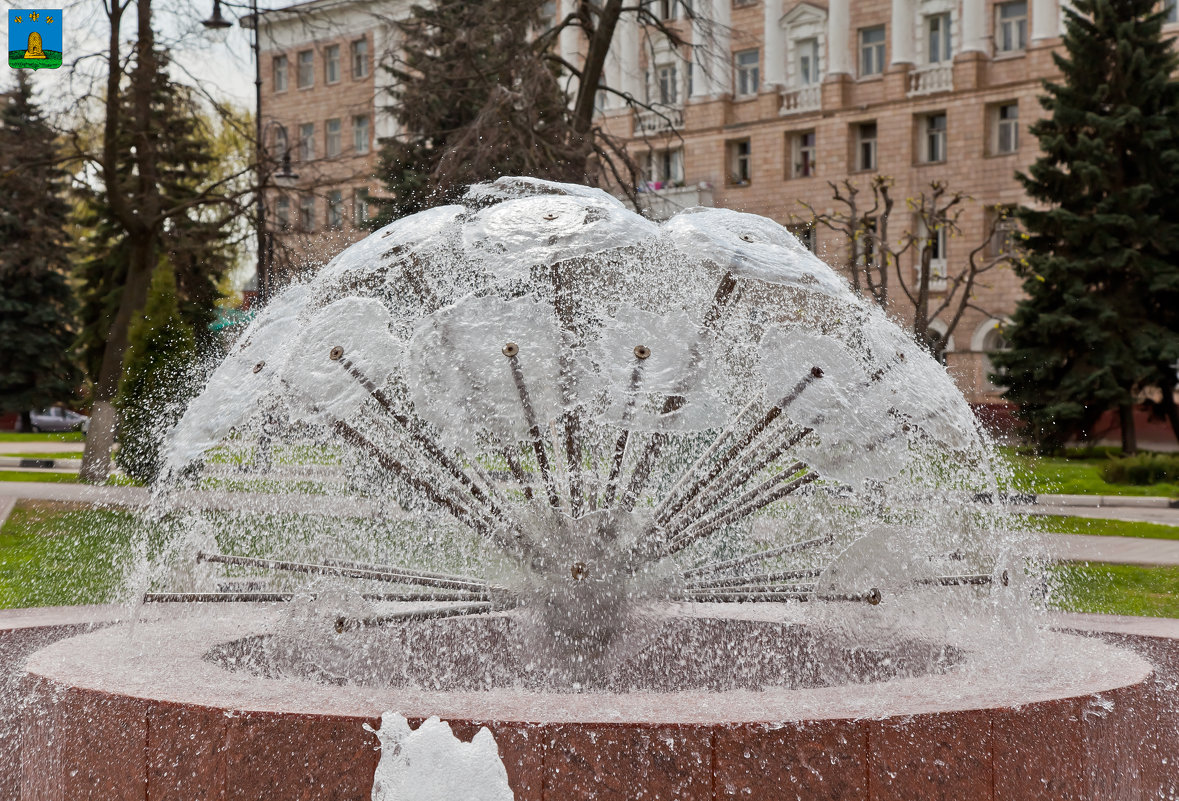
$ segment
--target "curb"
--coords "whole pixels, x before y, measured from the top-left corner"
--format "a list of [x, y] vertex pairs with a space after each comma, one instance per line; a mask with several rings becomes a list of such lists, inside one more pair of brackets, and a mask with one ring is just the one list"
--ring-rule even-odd
[[1123, 496], [1069, 495], [1037, 495], [1034, 504], [1045, 506], [1082, 507], [1175, 508], [1179, 508], [1179, 499], [1174, 499], [1163, 497]]

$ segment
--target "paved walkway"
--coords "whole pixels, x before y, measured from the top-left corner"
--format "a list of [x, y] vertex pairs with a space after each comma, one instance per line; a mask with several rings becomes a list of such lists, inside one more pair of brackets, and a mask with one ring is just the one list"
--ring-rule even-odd
[[84, 449], [85, 442], [61, 442], [49, 441], [15, 442], [0, 442], [0, 455], [28, 453], [48, 454], [63, 453], [76, 453]]

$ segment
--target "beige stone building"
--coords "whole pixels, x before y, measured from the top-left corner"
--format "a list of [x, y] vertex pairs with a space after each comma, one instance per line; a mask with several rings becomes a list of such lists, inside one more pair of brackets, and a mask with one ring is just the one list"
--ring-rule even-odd
[[[723, 206], [768, 216], [790, 227], [829, 263], [842, 269], [848, 258], [848, 239], [823, 226], [808, 225], [813, 215], [840, 212], [829, 182], [849, 181], [866, 195], [874, 176], [888, 176], [896, 205], [888, 223], [890, 244], [899, 249], [904, 233], [926, 234], [909, 203], [938, 182], [965, 196], [956, 225], [931, 236], [931, 311], [941, 303], [972, 252], [981, 264], [1009, 250], [1014, 233], [995, 221], [998, 210], [1026, 200], [1015, 173], [1028, 167], [1038, 150], [1026, 127], [1042, 113], [1037, 97], [1042, 79], [1053, 76], [1052, 51], [1059, 49], [1063, 13], [1058, 0], [690, 0], [643, 0], [646, 9], [680, 31], [689, 45], [676, 48], [632, 13], [623, 15], [607, 62], [599, 110], [611, 131], [631, 141], [631, 151], [648, 170], [641, 198], [646, 212], [660, 218], [692, 205]], [[379, 65], [397, 46], [388, 21], [408, 12], [408, 2], [313, 2], [263, 15], [263, 119], [275, 154], [289, 148], [297, 177], [292, 186], [268, 193], [269, 218], [286, 233], [277, 237], [289, 265], [324, 259], [364, 234], [365, 191], [377, 191], [375, 151], [379, 138], [398, 134], [383, 96], [390, 80]], [[980, 275], [972, 297], [945, 345], [947, 364], [972, 402], [994, 400], [985, 353], [1002, 345], [996, 326], [1013, 309], [1021, 289], [1010, 268], [1000, 265]], [[893, 270], [890, 310], [900, 319], [912, 318], [913, 306], [896, 285], [916, 280], [920, 247], [909, 247]], [[559, 43], [565, 57], [575, 60], [582, 44], [570, 29]], [[932, 321], [933, 330], [944, 332], [957, 302]], [[643, 108], [628, 106], [625, 96], [639, 100]]]

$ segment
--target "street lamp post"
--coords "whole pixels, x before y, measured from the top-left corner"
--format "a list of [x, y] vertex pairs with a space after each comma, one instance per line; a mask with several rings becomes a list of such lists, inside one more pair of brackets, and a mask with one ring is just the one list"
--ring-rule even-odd
[[[263, 120], [262, 113], [262, 82], [260, 52], [260, 30], [257, 0], [250, 0], [249, 13], [253, 29], [252, 50], [255, 67], [255, 128], [257, 251], [256, 271], [259, 298], [265, 303], [271, 290], [269, 238], [266, 223], [265, 195], [267, 182], [267, 172], [264, 160]], [[221, 0], [214, 0], [212, 16], [201, 24], [211, 31], [225, 31], [233, 24], [223, 16], [221, 10]], [[297, 178], [290, 170], [289, 143], [281, 163], [281, 169], [276, 178]]]

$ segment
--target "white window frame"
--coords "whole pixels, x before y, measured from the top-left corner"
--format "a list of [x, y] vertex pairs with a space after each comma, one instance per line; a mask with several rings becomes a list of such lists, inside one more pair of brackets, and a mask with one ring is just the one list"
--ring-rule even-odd
[[369, 55], [368, 51], [369, 47], [367, 38], [362, 38], [351, 41], [350, 45], [350, 52], [352, 68], [352, 78], [355, 80], [361, 80], [367, 78], [370, 72], [369, 65]]
[[[877, 121], [866, 121], [855, 124], [855, 172], [861, 172], [874, 171], [878, 169], [878, 151], [879, 129]], [[871, 137], [866, 137], [867, 130], [870, 125], [872, 133]]]
[[655, 97], [650, 101], [667, 106], [679, 106], [679, 71], [676, 63], [664, 63], [655, 65], [654, 74], [654, 83]]
[[947, 288], [948, 265], [948, 225], [943, 225], [937, 229], [933, 237], [929, 237], [924, 221], [920, 223], [921, 243], [917, 253], [917, 261], [915, 265], [915, 280], [920, 281], [921, 262], [928, 242], [932, 239], [934, 252], [931, 257], [930, 264], [930, 278], [929, 285], [930, 291], [943, 291]]
[[733, 57], [734, 92], [736, 97], [752, 97], [757, 95], [760, 87], [760, 50], [755, 48], [734, 52]]
[[794, 49], [797, 61], [796, 72], [796, 86], [800, 88], [818, 85], [822, 79], [819, 41], [817, 37], [809, 37], [809, 38], [796, 41]]
[[649, 151], [647, 161], [647, 177], [649, 188], [656, 189], [664, 189], [684, 182], [684, 175], [683, 148], [670, 148], [666, 149]]
[[282, 159], [289, 151], [289, 137], [286, 127], [280, 124], [275, 124], [272, 136], [271, 157], [277, 159]]
[[288, 196], [284, 195], [280, 195], [276, 198], [275, 207], [275, 217], [279, 230], [284, 231], [289, 230], [290, 226], [290, 200]]
[[951, 11], [944, 11], [935, 13], [927, 14], [924, 19], [926, 50], [926, 64], [947, 64], [953, 61], [953, 15]]
[[[948, 119], [947, 114], [943, 111], [923, 115], [921, 119], [922, 137], [922, 163], [941, 163], [947, 161], [947, 143]], [[941, 128], [935, 128], [935, 123], [940, 122]]]
[[333, 118], [325, 121], [324, 127], [325, 137], [325, 158], [338, 158], [342, 153], [342, 121], [338, 118]]
[[352, 195], [353, 201], [353, 226], [359, 229], [365, 228], [371, 218], [369, 212], [370, 195], [367, 187], [354, 188]]
[[314, 195], [304, 195], [300, 198], [299, 209], [299, 230], [305, 232], [315, 232], [315, 199]]
[[315, 73], [314, 66], [314, 50], [304, 50], [298, 52], [296, 56], [296, 84], [298, 89], [308, 89], [313, 88], [315, 84], [314, 77]]
[[315, 159], [315, 124], [312, 122], [301, 124], [299, 130], [299, 140], [298, 144], [300, 161], [310, 161]]
[[[1028, 4], [1026, 0], [1011, 0], [1007, 2], [996, 3], [994, 8], [995, 18], [995, 27], [994, 44], [996, 54], [1008, 54], [1026, 52], [1028, 36]], [[1024, 7], [1022, 16], [1004, 16], [1009, 12], [1020, 6]]]
[[1179, 23], [1179, 0], [1163, 0], [1164, 25], [1169, 25]]
[[[883, 24], [859, 29], [858, 35], [859, 45], [859, 77], [866, 77], [882, 75], [885, 69], [886, 55], [886, 28]], [[877, 32], [881, 35], [879, 41], [867, 42], [866, 37]]]
[[353, 142], [353, 147], [354, 153], [362, 155], [369, 153], [370, 149], [371, 135], [371, 117], [367, 114], [361, 114], [352, 116]]
[[325, 84], [330, 85], [335, 84], [340, 82], [340, 44], [332, 44], [324, 47], [324, 56]]
[[343, 205], [343, 194], [341, 190], [332, 190], [327, 195], [327, 210], [326, 221], [328, 229], [341, 229], [343, 226], [344, 212]]
[[751, 138], [733, 140], [726, 143], [728, 151], [727, 155], [729, 170], [729, 184], [737, 187], [752, 184], [752, 155]]
[[789, 174], [791, 178], [803, 178], [814, 177], [817, 169], [817, 135], [815, 129], [800, 131], [790, 134], [790, 169]]
[[272, 63], [272, 78], [275, 93], [286, 92], [289, 87], [289, 60], [286, 54], [273, 56]]
[[[994, 146], [993, 155], [1006, 155], [1017, 153], [1019, 149], [1019, 134], [1020, 130], [1019, 107], [1017, 100], [1009, 103], [996, 104], [992, 113], [992, 131]], [[1015, 117], [1004, 117], [1005, 109], [1015, 108]], [[1006, 137], [1008, 147], [1004, 147]]]

